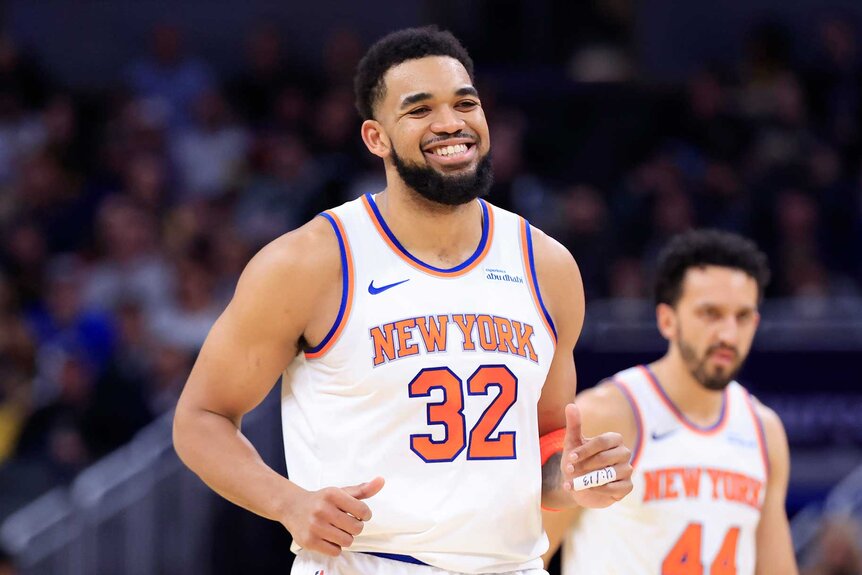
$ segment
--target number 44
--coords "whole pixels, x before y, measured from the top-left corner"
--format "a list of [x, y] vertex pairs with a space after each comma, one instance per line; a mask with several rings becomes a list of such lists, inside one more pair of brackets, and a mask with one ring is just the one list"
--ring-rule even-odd
[[[698, 523], [690, 523], [663, 561], [661, 575], [704, 575], [704, 568], [701, 559], [702, 525]], [[737, 543], [740, 531], [739, 527], [733, 527], [727, 531], [718, 553], [709, 570], [709, 575], [737, 575], [736, 556]]]

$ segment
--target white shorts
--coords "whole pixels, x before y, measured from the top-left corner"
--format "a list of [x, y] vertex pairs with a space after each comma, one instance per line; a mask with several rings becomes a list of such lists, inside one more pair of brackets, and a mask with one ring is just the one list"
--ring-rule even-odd
[[[416, 565], [401, 561], [383, 558], [359, 552], [343, 551], [337, 558], [305, 550], [300, 550], [293, 564], [291, 575], [466, 575], [462, 573], [453, 572], [426, 565]], [[504, 575], [549, 575], [544, 569], [531, 569], [509, 572]]]

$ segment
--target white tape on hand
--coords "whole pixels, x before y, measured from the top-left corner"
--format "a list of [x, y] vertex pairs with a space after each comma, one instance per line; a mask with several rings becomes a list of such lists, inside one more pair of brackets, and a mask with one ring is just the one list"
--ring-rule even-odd
[[601, 486], [616, 480], [616, 472], [614, 467], [606, 467], [606, 468], [595, 471], [573, 478], [573, 487], [575, 491], [578, 491], [595, 487]]

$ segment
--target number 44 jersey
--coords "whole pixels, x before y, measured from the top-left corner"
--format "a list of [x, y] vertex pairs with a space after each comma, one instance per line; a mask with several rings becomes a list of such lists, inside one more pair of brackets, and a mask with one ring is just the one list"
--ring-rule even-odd
[[709, 427], [697, 427], [672, 402], [648, 366], [638, 366], [617, 374], [611, 380], [623, 393], [631, 405], [638, 431], [637, 443], [633, 450], [633, 491], [620, 502], [605, 510], [584, 510], [563, 542], [563, 575], [600, 574], [609, 575], [755, 575], [755, 535], [765, 494], [768, 463], [762, 426], [750, 396], [735, 380], [725, 387], [721, 412], [717, 422]]
[[289, 477], [306, 490], [357, 484], [381, 475], [386, 481], [381, 491], [367, 502], [374, 514], [349, 550], [397, 556], [452, 571], [471, 573], [495, 573], [541, 567], [540, 554], [547, 548], [540, 517], [541, 481], [537, 404], [555, 349], [555, 331], [536, 284], [530, 226], [523, 219], [480, 200], [482, 236], [473, 256], [452, 269], [438, 269], [419, 260], [402, 246], [387, 225], [370, 194], [321, 215], [332, 225], [340, 243], [343, 274], [342, 300], [337, 320], [323, 342], [296, 358], [283, 377], [282, 410], [285, 452]]

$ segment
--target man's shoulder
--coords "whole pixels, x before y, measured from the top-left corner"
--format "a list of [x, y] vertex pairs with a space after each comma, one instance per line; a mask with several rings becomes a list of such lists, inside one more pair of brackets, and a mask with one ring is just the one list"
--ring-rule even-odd
[[258, 251], [249, 263], [244, 274], [257, 281], [286, 281], [292, 284], [305, 284], [316, 277], [340, 271], [340, 249], [337, 237], [331, 225], [323, 217], [316, 217], [304, 225], [273, 240]]
[[633, 440], [636, 423], [632, 407], [623, 390], [613, 378], [608, 378], [593, 387], [578, 394], [576, 401], [584, 413], [585, 431], [590, 434], [599, 433], [607, 431], [617, 431], [623, 434], [626, 440]]

